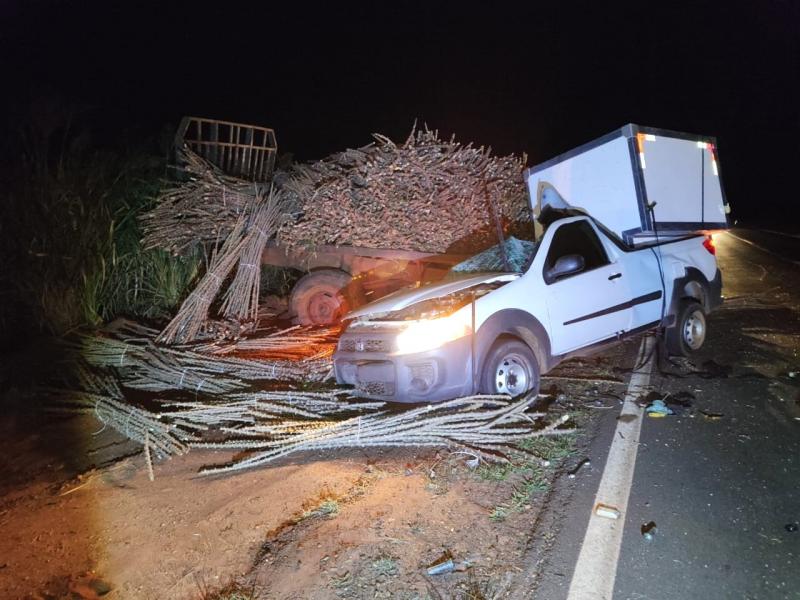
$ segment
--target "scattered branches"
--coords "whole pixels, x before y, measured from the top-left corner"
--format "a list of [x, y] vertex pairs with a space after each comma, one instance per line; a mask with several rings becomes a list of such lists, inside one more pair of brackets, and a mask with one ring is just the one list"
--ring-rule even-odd
[[240, 438], [211, 443], [195, 442], [192, 447], [251, 450], [255, 453], [226, 466], [209, 467], [201, 472], [205, 474], [220, 474], [264, 465], [282, 457], [301, 451], [358, 447], [455, 446], [468, 448], [474, 453], [488, 460], [503, 460], [502, 451], [516, 442], [538, 436], [559, 434], [565, 431], [556, 428], [565, 422], [566, 416], [550, 424], [543, 423], [544, 413], [528, 412], [536, 398], [529, 396], [515, 402], [503, 396], [474, 396], [396, 413], [384, 411], [354, 417], [341, 421], [327, 420], [265, 422], [260, 419], [252, 425], [226, 430], [230, 435]]

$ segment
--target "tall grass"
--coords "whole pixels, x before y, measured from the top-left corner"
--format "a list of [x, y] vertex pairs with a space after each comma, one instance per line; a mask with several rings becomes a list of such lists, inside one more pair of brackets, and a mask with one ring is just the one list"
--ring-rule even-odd
[[[176, 308], [197, 273], [201, 259], [199, 253], [188, 257], [173, 257], [160, 250], [142, 251], [137, 216], [151, 206], [165, 171], [165, 160], [153, 152], [141, 150], [117, 152], [88, 149], [81, 136], [72, 136], [65, 125], [42, 133], [31, 128], [20, 130], [20, 155], [18, 163], [6, 167], [0, 197], [0, 246], [4, 259], [0, 268], [0, 289], [4, 290], [0, 310], [0, 328], [18, 334], [38, 330], [60, 335], [80, 326], [96, 326], [119, 315], [154, 319], [166, 317]], [[59, 144], [53, 142], [54, 137], [64, 138]]]

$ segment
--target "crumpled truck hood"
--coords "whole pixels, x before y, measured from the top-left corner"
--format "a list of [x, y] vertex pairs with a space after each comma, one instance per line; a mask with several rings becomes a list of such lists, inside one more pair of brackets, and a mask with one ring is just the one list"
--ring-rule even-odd
[[366, 317], [377, 317], [381, 315], [400, 310], [417, 303], [436, 298], [440, 298], [482, 284], [497, 282], [509, 282], [519, 277], [519, 273], [485, 273], [469, 275], [417, 288], [399, 290], [381, 299], [354, 310], [346, 315], [344, 319], [350, 319]]

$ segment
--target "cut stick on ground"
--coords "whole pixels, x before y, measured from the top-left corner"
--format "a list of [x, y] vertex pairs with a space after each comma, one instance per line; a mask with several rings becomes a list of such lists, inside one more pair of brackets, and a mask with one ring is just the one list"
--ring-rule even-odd
[[396, 413], [382, 412], [355, 417], [339, 422], [315, 423], [304, 426], [297, 423], [268, 427], [256, 425], [236, 430], [232, 433], [248, 437], [216, 443], [193, 442], [193, 447], [224, 449], [254, 450], [253, 454], [229, 465], [210, 467], [203, 470], [202, 474], [218, 474], [262, 466], [278, 459], [297, 452], [355, 447], [444, 447], [449, 446], [464, 447], [488, 460], [498, 460], [498, 452], [509, 448], [515, 443], [527, 438], [564, 433], [569, 430], [558, 429], [569, 417], [565, 416], [550, 424], [543, 424], [544, 413], [527, 412], [535, 398], [529, 397], [516, 401], [496, 396], [474, 396]]
[[[403, 411], [389, 411], [383, 403], [362, 401], [339, 392], [260, 392], [236, 395], [227, 399], [199, 399], [191, 402], [155, 401], [153, 411], [127, 403], [115, 381], [109, 377], [97, 377], [85, 369], [79, 369], [80, 390], [45, 389], [40, 391], [49, 401], [49, 411], [93, 413], [105, 426], [110, 426], [126, 437], [143, 444], [146, 458], [152, 451], [160, 458], [185, 453], [190, 447], [253, 451], [232, 464], [206, 468], [204, 474], [227, 473], [266, 465], [278, 459], [301, 451], [375, 447], [455, 447], [467, 450], [487, 460], [503, 460], [502, 452], [524, 439], [568, 432], [559, 428], [569, 417], [565, 415], [548, 424], [545, 414], [534, 410], [535, 397], [529, 396], [516, 401], [504, 396], [473, 396]], [[212, 428], [223, 441], [203, 442], [199, 436]]]

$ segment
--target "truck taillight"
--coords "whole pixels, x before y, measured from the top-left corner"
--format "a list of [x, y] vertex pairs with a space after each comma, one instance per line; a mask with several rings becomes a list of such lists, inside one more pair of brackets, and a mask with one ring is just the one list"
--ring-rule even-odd
[[712, 235], [707, 235], [704, 240], [703, 245], [710, 254], [715, 255], [716, 253], [716, 248], [713, 239]]

